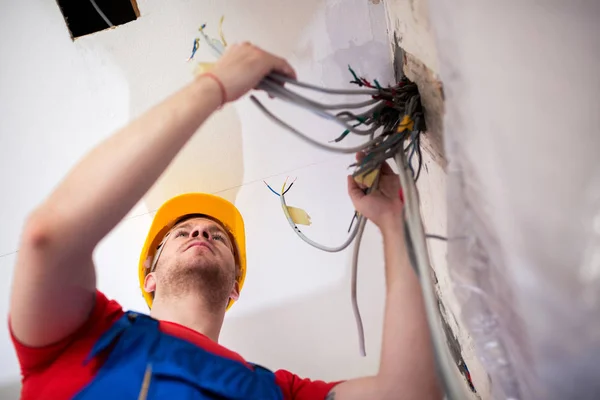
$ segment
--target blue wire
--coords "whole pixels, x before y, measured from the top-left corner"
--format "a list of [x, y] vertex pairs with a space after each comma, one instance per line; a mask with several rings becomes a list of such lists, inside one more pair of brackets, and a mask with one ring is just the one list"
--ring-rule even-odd
[[280, 196], [280, 194], [274, 190], [271, 186], [264, 181], [263, 181], [265, 184], [270, 190], [270, 191], [274, 193], [275, 195]]
[[192, 53], [188, 60], [192, 60], [196, 53], [199, 47], [198, 44], [198, 39], [195, 39], [193, 45]]

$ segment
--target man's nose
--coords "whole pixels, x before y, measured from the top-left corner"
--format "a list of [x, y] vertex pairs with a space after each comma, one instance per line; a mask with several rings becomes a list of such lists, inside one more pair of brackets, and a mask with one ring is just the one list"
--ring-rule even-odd
[[205, 229], [196, 228], [192, 231], [191, 236], [191, 237], [195, 238], [201, 236], [208, 240], [210, 239], [210, 235], [208, 231]]

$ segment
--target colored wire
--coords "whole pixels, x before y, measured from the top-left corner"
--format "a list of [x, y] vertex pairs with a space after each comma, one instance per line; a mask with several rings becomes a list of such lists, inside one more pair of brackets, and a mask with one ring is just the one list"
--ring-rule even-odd
[[417, 140], [416, 147], [417, 145], [418, 163], [418, 169], [415, 178], [414, 177], [415, 182], [418, 180], [421, 172], [422, 164], [423, 161], [422, 156], [420, 145], [420, 136], [421, 135], [417, 136]]
[[[267, 182], [263, 180], [263, 182], [271, 192], [278, 196], [278, 197], [282, 195], [281, 194], [275, 191]], [[284, 190], [282, 194], [285, 195], [291, 188], [295, 182], [296, 179], [294, 179], [294, 181]], [[285, 188], [285, 184], [284, 182], [284, 186]], [[287, 179], [286, 180], [287, 182]]]
[[114, 27], [114, 26], [110, 20], [108, 18], [98, 6], [95, 1], [96, 0], [89, 0], [92, 5], [96, 11], [109, 27]]
[[267, 187], [268, 187], [270, 191], [274, 193], [275, 195], [280, 196], [280, 194], [273, 189], [267, 182], [263, 180], [263, 181]]
[[224, 35], [223, 31], [224, 15], [223, 15], [220, 20], [219, 23], [219, 35], [224, 46], [227, 47], [227, 42]]
[[190, 56], [187, 61], [191, 61], [195, 55], [199, 47], [199, 39], [197, 38], [194, 40], [192, 52]]
[[358, 216], [358, 213], [359, 212], [355, 211], [352, 219], [350, 224], [348, 228], [348, 232], [349, 234], [351, 230], [354, 223]]
[[312, 246], [324, 251], [329, 252], [338, 252], [343, 250], [349, 246], [357, 235], [360, 222], [364, 219], [363, 215], [358, 217], [359, 222], [352, 231], [344, 243], [336, 247], [326, 246], [312, 240], [302, 233], [302, 232], [295, 223], [292, 218], [287, 207], [287, 204], [285, 199], [285, 195], [281, 195], [280, 200], [281, 206], [289, 224], [297, 235], [304, 241]]
[[293, 186], [294, 182], [292, 182], [288, 187], [282, 194], [283, 195], [287, 194], [287, 193], [291, 188]]

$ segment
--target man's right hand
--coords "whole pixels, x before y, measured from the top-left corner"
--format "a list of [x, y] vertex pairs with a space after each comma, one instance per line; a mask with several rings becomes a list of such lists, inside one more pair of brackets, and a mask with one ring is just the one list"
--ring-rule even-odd
[[[62, 340], [81, 326], [88, 318], [95, 302], [96, 280], [92, 254], [97, 244], [145, 194], [201, 125], [219, 105], [236, 99], [255, 87], [270, 72], [275, 71], [294, 78], [294, 70], [286, 61], [249, 44], [231, 45], [212, 70], [220, 85], [206, 77], [197, 79], [104, 141], [82, 159], [29, 218], [24, 230], [17, 260], [11, 297], [10, 316], [11, 329], [18, 340], [28, 346], [40, 347]], [[222, 98], [224, 88], [226, 99]]]
[[[348, 192], [355, 208], [358, 212], [377, 225], [384, 235], [389, 232], [398, 232], [403, 235], [402, 222], [403, 203], [400, 197], [400, 192], [401, 188], [398, 175], [395, 174], [388, 163], [384, 162], [381, 167], [378, 189], [369, 194], [365, 194], [364, 188], [357, 184], [352, 176], [348, 176]], [[361, 161], [365, 157], [364, 153], [357, 153], [356, 157], [357, 161]]]
[[211, 73], [219, 78], [225, 89], [227, 98], [222, 101], [224, 103], [236, 100], [249, 91], [256, 87], [265, 76], [274, 71], [285, 75], [295, 79], [296, 75], [295, 71], [287, 61], [263, 50], [247, 42], [240, 44], [234, 44], [228, 47], [224, 54], [217, 62]]

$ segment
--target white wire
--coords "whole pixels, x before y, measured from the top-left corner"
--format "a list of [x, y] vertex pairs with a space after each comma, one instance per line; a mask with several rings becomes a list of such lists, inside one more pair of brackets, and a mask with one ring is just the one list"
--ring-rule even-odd
[[349, 246], [352, 242], [358, 233], [359, 227], [364, 218], [363, 216], [358, 216], [358, 222], [353, 230], [350, 234], [345, 242], [340, 245], [336, 247], [332, 247], [326, 246], [312, 240], [303, 234], [294, 222], [290, 214], [285, 200], [285, 197], [282, 193], [280, 196], [280, 200], [282, 208], [288, 222], [296, 234], [304, 241], [314, 247], [327, 252], [338, 252], [343, 250]]
[[[366, 357], [366, 351], [364, 329], [357, 298], [357, 280], [358, 258], [362, 236], [366, 225], [367, 219], [363, 216], [359, 214], [358, 219], [352, 232], [346, 241], [341, 245], [337, 247], [327, 247], [308, 238], [302, 233], [294, 222], [289, 212], [283, 192], [280, 196], [281, 205], [288, 222], [296, 234], [304, 241], [312, 246], [324, 251], [331, 252], [337, 252], [346, 248], [356, 238], [353, 252], [351, 277], [351, 300], [353, 312], [356, 321], [360, 355]], [[369, 193], [377, 189], [379, 184], [380, 173], [377, 176], [369, 190]]]
[[89, 0], [90, 2], [97, 12], [107, 24], [110, 28], [114, 27], [114, 26], [110, 20], [108, 18], [98, 6], [95, 1], [96, 0]]
[[358, 259], [361, 241], [367, 221], [366, 218], [362, 218], [358, 223], [358, 231], [356, 240], [354, 245], [352, 263], [351, 290], [351, 300], [354, 316], [356, 321], [360, 356], [365, 357], [366, 355], [366, 350], [364, 330], [363, 324], [358, 304], [357, 295], [357, 289]]

